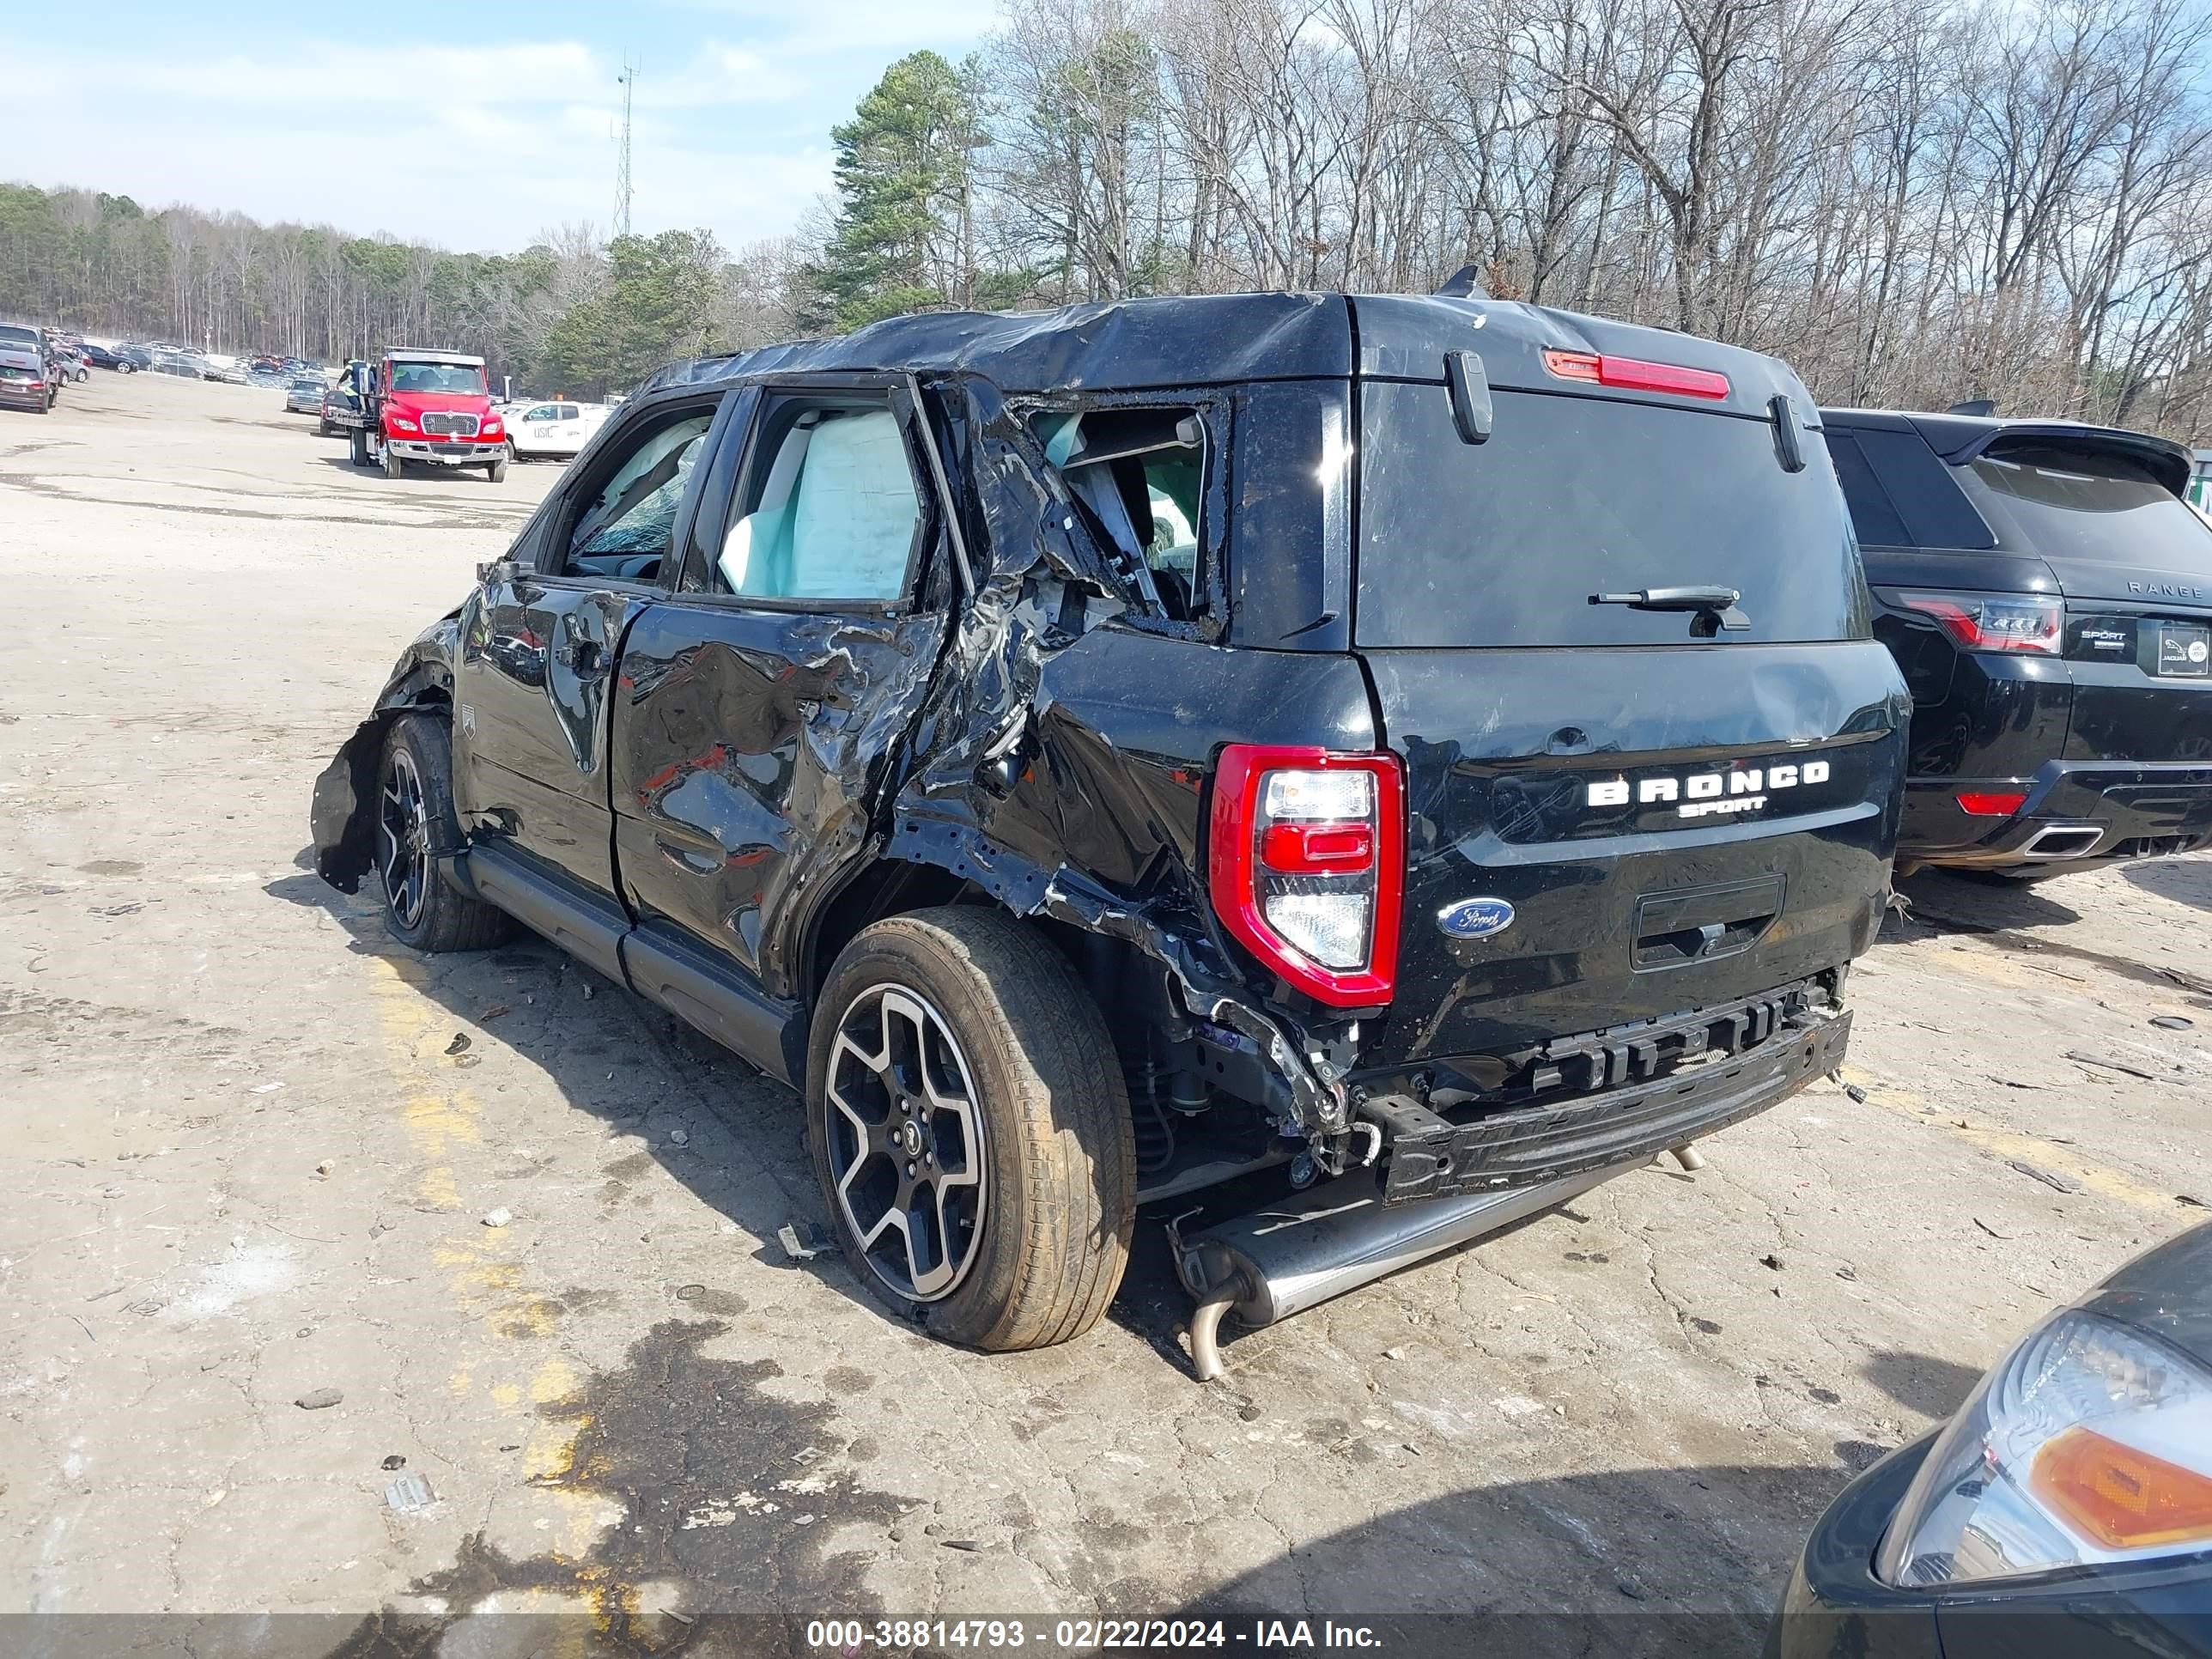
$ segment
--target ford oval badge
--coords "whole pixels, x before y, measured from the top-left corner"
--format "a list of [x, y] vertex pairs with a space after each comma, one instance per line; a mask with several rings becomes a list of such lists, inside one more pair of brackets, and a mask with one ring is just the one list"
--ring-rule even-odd
[[1504, 899], [1486, 896], [1462, 900], [1443, 907], [1437, 914], [1437, 921], [1440, 930], [1450, 938], [1472, 940], [1492, 936], [1511, 927], [1516, 914], [1513, 905]]

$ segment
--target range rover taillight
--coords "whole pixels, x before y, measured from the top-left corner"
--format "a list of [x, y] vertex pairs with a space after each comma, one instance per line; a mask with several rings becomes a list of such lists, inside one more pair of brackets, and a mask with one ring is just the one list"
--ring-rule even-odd
[[2034, 595], [1906, 592], [1896, 595], [1902, 606], [1932, 618], [1954, 643], [1965, 650], [2057, 654], [2062, 650], [2064, 612], [2062, 601]]
[[1223, 750], [1216, 772], [1209, 823], [1209, 884], [1213, 907], [1231, 935], [1292, 986], [1330, 1006], [1360, 1007], [1388, 1002], [1393, 994], [1404, 875], [1403, 790], [1399, 761], [1388, 753], [1344, 753], [1317, 749], [1232, 744]]

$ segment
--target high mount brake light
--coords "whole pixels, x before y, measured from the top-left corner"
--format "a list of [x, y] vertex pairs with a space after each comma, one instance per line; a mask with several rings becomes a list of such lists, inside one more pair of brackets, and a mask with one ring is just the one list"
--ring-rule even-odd
[[1966, 650], [2056, 654], [2061, 651], [2064, 608], [2060, 601], [2035, 596], [1977, 593], [1900, 592], [1897, 599], [1905, 608], [1932, 618], [1954, 643]]
[[1400, 762], [1389, 753], [1344, 753], [1316, 749], [1231, 744], [1221, 751], [1209, 814], [1209, 884], [1213, 907], [1231, 935], [1294, 988], [1333, 1007], [1364, 1007], [1389, 1002], [1393, 994], [1404, 878], [1403, 790]]
[[1607, 355], [1547, 349], [1541, 354], [1547, 370], [1557, 378], [1611, 387], [1723, 400], [1731, 393], [1728, 376], [1718, 372]]

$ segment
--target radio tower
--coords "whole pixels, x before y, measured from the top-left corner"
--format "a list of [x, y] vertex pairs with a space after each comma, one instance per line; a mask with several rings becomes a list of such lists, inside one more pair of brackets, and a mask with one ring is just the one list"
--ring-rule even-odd
[[631, 216], [632, 100], [637, 69], [625, 58], [618, 83], [623, 87], [623, 108], [618, 147], [614, 232], [618, 238], [630, 234]]

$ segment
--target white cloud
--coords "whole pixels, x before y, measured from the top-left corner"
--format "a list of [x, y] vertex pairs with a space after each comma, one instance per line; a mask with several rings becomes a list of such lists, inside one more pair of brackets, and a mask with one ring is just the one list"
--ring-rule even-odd
[[978, 41], [1003, 21], [1006, 8], [1001, 0], [939, 0], [939, 3], [916, 4], [908, 0], [840, 0], [836, 4], [803, 8], [782, 0], [679, 0], [684, 9], [732, 20], [768, 34], [781, 52], [794, 54], [865, 52], [888, 58], [892, 52], [928, 46], [957, 50]]
[[[97, 99], [43, 77], [24, 83], [12, 108], [4, 176], [128, 193], [151, 208], [173, 202], [483, 251], [515, 250], [550, 226], [582, 220], [605, 226], [612, 212], [620, 52], [569, 39], [481, 45], [399, 45], [320, 40], [244, 49], [104, 51]], [[635, 94], [633, 226], [642, 232], [705, 226], [732, 246], [790, 232], [833, 181], [828, 132], [899, 52], [933, 43], [956, 57], [994, 23], [995, 0], [960, 0], [946, 9], [866, 0], [830, 9], [780, 0], [732, 0], [694, 10], [683, 57], [645, 61]]]

